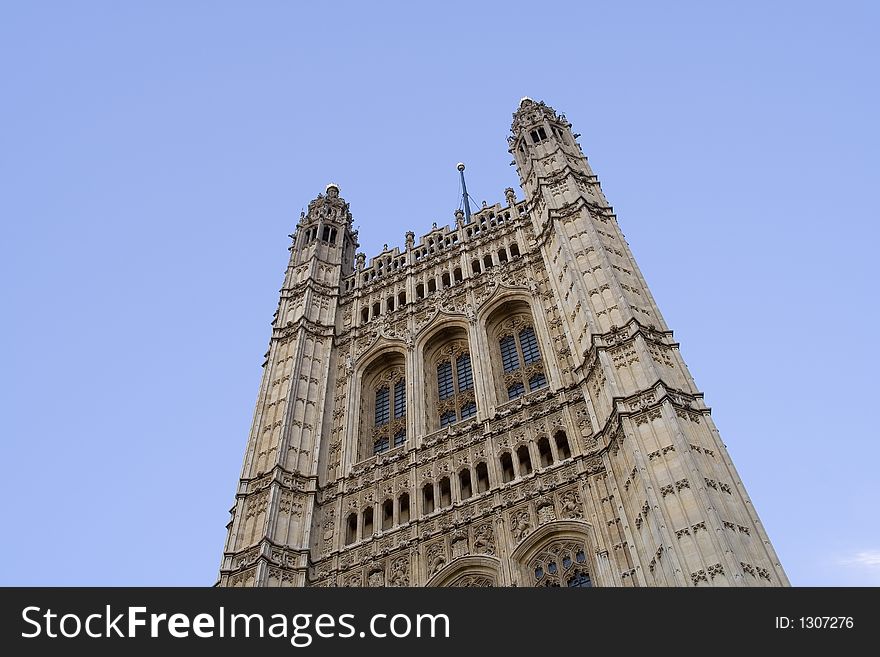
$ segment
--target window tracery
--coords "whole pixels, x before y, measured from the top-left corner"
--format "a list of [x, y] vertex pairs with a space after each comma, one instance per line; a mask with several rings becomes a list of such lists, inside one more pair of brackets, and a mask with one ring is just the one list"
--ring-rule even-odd
[[385, 362], [385, 367], [365, 377], [363, 391], [361, 398], [361, 458], [379, 454], [402, 445], [406, 442], [407, 405], [406, 382], [402, 359], [393, 357]]
[[443, 345], [433, 353], [431, 372], [435, 372], [436, 380], [435, 410], [434, 415], [440, 428], [475, 417], [477, 409], [474, 388], [473, 368], [467, 343], [463, 341], [454, 341]]
[[552, 542], [539, 551], [528, 563], [528, 570], [532, 578], [532, 586], [543, 587], [592, 587], [592, 581], [590, 575], [585, 543], [579, 541], [567, 539]]
[[507, 394], [507, 399], [512, 400], [548, 385], [542, 357], [534, 327], [529, 318], [523, 315], [518, 315], [503, 320], [500, 324], [497, 337], [500, 352], [503, 386]]

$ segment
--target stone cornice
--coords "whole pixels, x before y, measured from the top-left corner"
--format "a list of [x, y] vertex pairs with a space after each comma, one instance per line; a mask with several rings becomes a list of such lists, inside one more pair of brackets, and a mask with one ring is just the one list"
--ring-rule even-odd
[[299, 564], [308, 561], [309, 549], [297, 549], [278, 543], [267, 537], [263, 537], [258, 543], [235, 552], [224, 552], [224, 558], [231, 558], [231, 568], [221, 568], [221, 575], [230, 575], [250, 569], [261, 561], [265, 562], [270, 565], [288, 569], [292, 571], [298, 570], [302, 571], [305, 566]]
[[289, 299], [301, 294], [307, 289], [310, 289], [328, 297], [340, 297], [339, 287], [334, 285], [329, 285], [319, 282], [312, 277], [308, 277], [302, 281], [281, 289], [281, 300]]
[[303, 316], [295, 322], [289, 322], [283, 327], [273, 327], [272, 336], [272, 341], [283, 341], [291, 339], [295, 337], [301, 329], [314, 336], [326, 338], [330, 338], [334, 337], [336, 326], [315, 322]]
[[273, 483], [284, 489], [305, 494], [314, 493], [317, 489], [317, 476], [307, 476], [297, 472], [286, 469], [277, 463], [271, 470], [253, 478], [240, 478], [239, 483], [239, 488], [236, 498], [245, 497], [253, 493], [268, 489]]

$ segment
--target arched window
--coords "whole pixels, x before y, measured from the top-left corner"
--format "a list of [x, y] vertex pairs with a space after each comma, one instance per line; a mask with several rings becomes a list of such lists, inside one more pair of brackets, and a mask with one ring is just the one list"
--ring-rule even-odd
[[553, 464], [553, 457], [551, 447], [548, 438], [544, 437], [537, 441], [541, 467], [547, 467]]
[[558, 455], [560, 459], [567, 459], [571, 457], [571, 452], [565, 431], [560, 430], [555, 435], [555, 441]]
[[382, 509], [382, 530], [384, 531], [392, 528], [393, 524], [393, 508], [394, 504], [392, 499], [388, 499], [383, 502]]
[[382, 453], [406, 443], [406, 385], [403, 366], [403, 356], [394, 352], [385, 356], [366, 372], [363, 381], [361, 405], [362, 409], [360, 429], [361, 458]]
[[518, 246], [519, 245], [515, 242], [511, 244], [509, 248], [511, 257], [518, 257], [520, 256], [520, 252]]
[[369, 319], [369, 310], [367, 307], [363, 307], [361, 311], [361, 318], [362, 322], [367, 322]]
[[487, 465], [485, 462], [481, 462], [476, 466], [477, 484], [477, 493], [487, 492], [490, 487], [490, 483]]
[[450, 276], [448, 272], [444, 272], [446, 273], [443, 273], [441, 279], [443, 288], [448, 288], [451, 284], [450, 280]]
[[437, 291], [437, 285], [436, 280], [435, 278], [430, 278], [428, 281], [428, 293], [431, 294]]
[[435, 375], [429, 386], [429, 399], [433, 398], [436, 404], [430, 429], [442, 428], [474, 417], [477, 411], [471, 358], [463, 329], [451, 328], [443, 331], [430, 342], [426, 350], [426, 370]]
[[440, 495], [439, 504], [440, 508], [444, 508], [450, 506], [452, 502], [451, 497], [451, 490], [450, 479], [447, 477], [442, 477], [439, 482], [439, 487]]
[[492, 258], [491, 254], [486, 254], [483, 260], [484, 266], [487, 270], [493, 266]]
[[502, 473], [502, 481], [505, 483], [512, 481], [515, 476], [511, 454], [508, 452], [504, 452], [500, 458], [500, 462]]
[[387, 298], [386, 303], [386, 308], [388, 312], [390, 312], [394, 310], [395, 306], [395, 297], [392, 295]]
[[357, 538], [357, 515], [353, 513], [347, 517], [346, 525], [345, 544], [348, 545], [354, 543]]
[[362, 514], [362, 537], [366, 538], [372, 536], [373, 532], [373, 507], [367, 507]]
[[410, 522], [410, 512], [409, 493], [402, 493], [398, 499], [398, 520], [399, 524], [404, 524]]
[[499, 262], [503, 264], [504, 263], [508, 262], [507, 252], [505, 248], [501, 247], [498, 251], [498, 256]]
[[470, 498], [472, 496], [471, 475], [469, 469], [462, 469], [459, 474], [459, 482], [460, 498], [463, 500]]
[[489, 324], [490, 336], [494, 335], [494, 339], [498, 347], [497, 357], [500, 365], [500, 382], [506, 398], [512, 400], [546, 386], [548, 382], [535, 330], [530, 315], [521, 311], [528, 308], [523, 302], [514, 302], [499, 309], [491, 316]]
[[524, 476], [531, 473], [533, 469], [532, 466], [528, 446], [526, 445], [520, 445], [516, 452], [520, 476]]
[[472, 272], [473, 274], [477, 274], [481, 273], [480, 261], [478, 259], [474, 259], [471, 264]]
[[435, 510], [434, 491], [434, 484], [429, 482], [424, 485], [422, 490], [423, 498], [423, 514], [429, 514]]
[[454, 271], [453, 269], [452, 276], [452, 280], [453, 280], [457, 283], [461, 283], [464, 279], [461, 274], [461, 267], [456, 267]]
[[403, 307], [406, 303], [406, 291], [401, 291], [398, 295], [398, 307]]

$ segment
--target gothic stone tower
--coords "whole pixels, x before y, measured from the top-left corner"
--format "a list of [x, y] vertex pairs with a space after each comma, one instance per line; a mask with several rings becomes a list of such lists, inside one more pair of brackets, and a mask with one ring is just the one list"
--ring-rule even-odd
[[348, 207], [334, 184], [310, 204], [295, 233], [225, 547], [219, 583], [226, 586], [780, 586], [789, 583], [688, 370], [636, 264], [611, 209], [564, 116], [543, 103], [524, 98], [514, 116], [509, 143], [526, 197], [522, 202], [507, 188], [505, 205], [484, 206], [469, 219], [457, 211], [454, 227], [435, 227], [417, 243], [408, 231], [404, 250], [387, 248], [368, 263], [359, 253]]

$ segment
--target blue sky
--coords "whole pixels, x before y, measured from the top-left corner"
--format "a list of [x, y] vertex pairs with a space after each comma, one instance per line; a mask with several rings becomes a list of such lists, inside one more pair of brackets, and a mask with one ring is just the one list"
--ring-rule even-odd
[[456, 162], [465, 160], [472, 197], [493, 203], [518, 182], [505, 143], [512, 113], [523, 95], [543, 100], [568, 115], [658, 301], [793, 583], [801, 585], [880, 585], [877, 389], [877, 274], [878, 88], [877, 3], [457, 3], [336, 3], [102, 2], [6, 2], [0, 10], [0, 189], [2, 305], [2, 486], [6, 502], [0, 573], [2, 585], [205, 585], [216, 579], [222, 548], [292, 230], [302, 208], [332, 180], [351, 204], [366, 255], [452, 220], [459, 201]]

